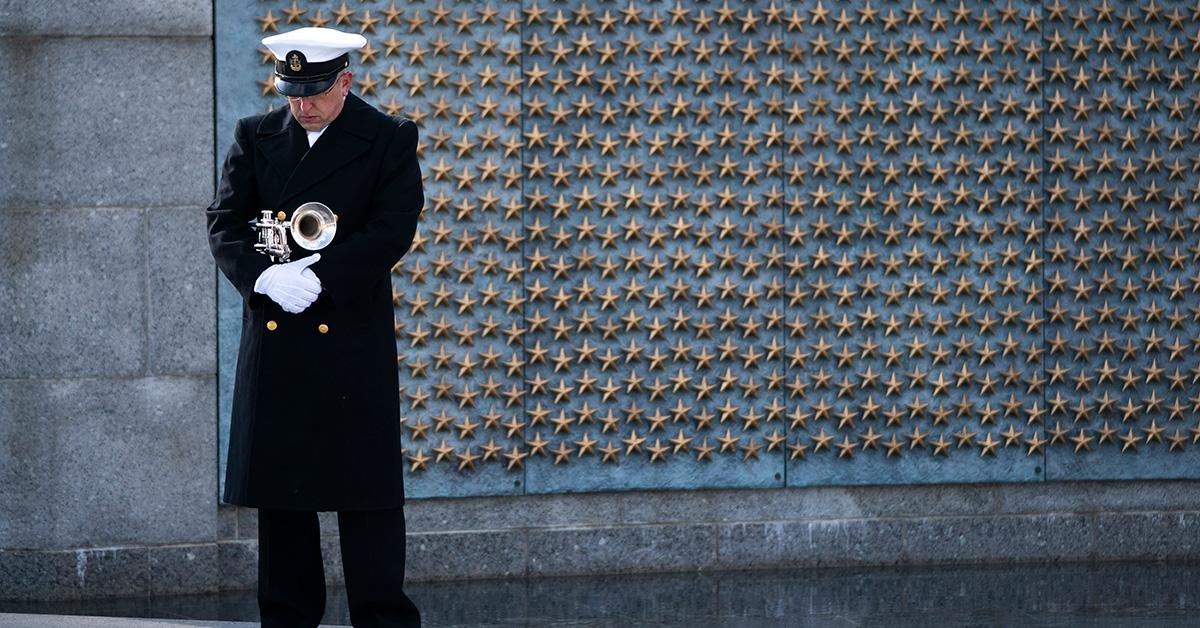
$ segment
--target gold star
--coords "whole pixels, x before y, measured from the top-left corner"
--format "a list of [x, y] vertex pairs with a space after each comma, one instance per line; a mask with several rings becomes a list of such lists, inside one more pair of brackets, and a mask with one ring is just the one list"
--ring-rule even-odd
[[598, 441], [592, 438], [589, 434], [585, 432], [582, 438], [572, 442], [579, 448], [577, 456], [581, 458], [585, 455], [589, 455], [593, 454], [593, 450]]
[[329, 19], [323, 15], [322, 9], [318, 8], [316, 12], [312, 17], [308, 18], [311, 26], [316, 27], [324, 27], [328, 23]]
[[838, 458], [848, 457], [849, 458], [853, 458], [854, 454], [854, 449], [858, 447], [858, 443], [850, 441], [849, 435], [844, 435], [842, 442], [836, 444], [838, 451]]
[[665, 462], [667, 453], [669, 452], [670, 448], [661, 444], [661, 438], [656, 438], [655, 443], [647, 447], [650, 454], [650, 462], [653, 463], [657, 461]]
[[932, 442], [933, 448], [933, 455], [939, 455], [948, 456], [949, 454], [948, 447], [953, 444], [953, 441], [947, 440], [944, 434], [939, 434], [937, 440]]
[[1169, 451], [1173, 451], [1176, 449], [1184, 450], [1186, 445], [1187, 437], [1183, 435], [1181, 429], [1177, 427], [1172, 435], [1167, 437], [1170, 442], [1170, 446]]
[[685, 436], [683, 429], [679, 429], [676, 436], [669, 440], [673, 447], [672, 453], [676, 454], [689, 451], [689, 445], [693, 439], [691, 437]]
[[557, 465], [564, 462], [570, 462], [570, 456], [576, 451], [568, 445], [566, 441], [560, 441], [558, 447], [550, 450], [550, 452], [554, 454], [554, 464]]
[[598, 449], [601, 455], [601, 462], [606, 463], [610, 462], [615, 463], [617, 462], [617, 456], [620, 452], [620, 447], [614, 445], [611, 439], [609, 439], [606, 444]]
[[1141, 429], [1146, 433], [1145, 439], [1147, 443], [1153, 441], [1162, 442], [1161, 434], [1165, 429], [1157, 425], [1156, 419], [1152, 419], [1150, 426]]
[[894, 432], [888, 441], [883, 442], [886, 449], [886, 457], [899, 456], [902, 452], [904, 442], [898, 439], [896, 434]]
[[990, 454], [994, 456], [996, 455], [996, 448], [1000, 443], [1001, 441], [994, 438], [994, 437], [989, 431], [983, 440], [979, 442], [981, 449], [980, 457]]
[[370, 10], [365, 10], [363, 16], [355, 19], [360, 23], [360, 33], [365, 33], [368, 31], [375, 33], [376, 24], [380, 21], [380, 18], [371, 16]]
[[351, 19], [355, 12], [347, 7], [345, 0], [342, 1], [340, 8], [332, 11], [332, 12], [336, 19], [334, 26], [343, 25], [352, 26]]
[[717, 438], [721, 445], [720, 448], [720, 453], [726, 453], [732, 451], [736, 451], [738, 445], [740, 441], [740, 437], [732, 435], [731, 429], [727, 429], [724, 435]]
[[813, 442], [813, 452], [821, 451], [823, 449], [830, 449], [830, 444], [833, 440], [833, 436], [827, 434], [822, 426], [820, 432], [816, 435], [810, 437]]
[[397, 26], [401, 25], [400, 16], [403, 16], [403, 10], [396, 9], [395, 0], [392, 0], [388, 9], [384, 10], [385, 20], [385, 26], [396, 24]]
[[438, 446], [433, 447], [432, 451], [436, 454], [435, 458], [435, 462], [439, 463], [444, 461], [448, 461], [451, 455], [455, 454], [455, 448], [446, 443], [445, 439], [442, 439]]
[[1074, 452], [1077, 453], [1082, 449], [1086, 451], [1090, 451], [1090, 442], [1095, 439], [1091, 436], [1087, 435], [1084, 429], [1080, 428], [1079, 433], [1069, 438], [1075, 445]]
[[796, 441], [797, 442], [787, 444], [787, 447], [790, 453], [789, 460], [806, 459], [806, 452], [809, 447], [809, 445]]
[[763, 446], [752, 437], [748, 437], [748, 441], [746, 445], [740, 446], [744, 454], [743, 461], [748, 461], [752, 458], [759, 459], [759, 452]]
[[473, 453], [470, 446], [468, 446], [463, 453], [455, 453], [460, 462], [458, 469], [460, 472], [467, 468], [474, 469], [474, 463], [481, 457], [478, 455]]
[[278, 30], [277, 26], [279, 20], [278, 16], [274, 16], [272, 11], [268, 10], [267, 14], [256, 19], [261, 25], [261, 32], [274, 31]]
[[494, 437], [489, 439], [488, 443], [480, 446], [483, 453], [482, 460], [485, 462], [498, 459], [499, 454], [503, 451], [503, 447], [495, 443]]
[[1049, 443], [1053, 444], [1065, 442], [1066, 435], [1069, 431], [1061, 426], [1060, 422], [1056, 421], [1054, 428], [1046, 428], [1046, 433], [1050, 435]]
[[1018, 446], [1023, 435], [1023, 433], [1015, 428], [1015, 426], [1010, 424], [1007, 430], [1006, 430], [999, 434], [1004, 438], [1004, 444], [1005, 448], [1012, 446]]
[[274, 73], [273, 72], [264, 80], [258, 80], [257, 82], [261, 88], [260, 96], [266, 96], [275, 93]]
[[410, 468], [410, 472], [425, 470], [428, 463], [431, 459], [423, 450], [419, 449], [416, 454], [409, 454], [407, 457], [411, 464]]
[[626, 446], [625, 455], [628, 456], [635, 451], [641, 452], [641, 446], [647, 438], [638, 436], [636, 430], [632, 430], [629, 436], [621, 440]]
[[504, 456], [507, 461], [506, 470], [510, 471], [524, 467], [523, 466], [523, 461], [529, 454], [520, 449], [519, 447], [514, 445], [510, 451], [504, 453]]
[[374, 95], [375, 93], [375, 88], [378, 83], [377, 79], [373, 79], [370, 72], [367, 72], [362, 79], [356, 81], [360, 88], [359, 96]]
[[1035, 453], [1041, 451], [1043, 447], [1047, 442], [1046, 440], [1041, 437], [1040, 433], [1036, 432], [1035, 431], [1032, 438], [1025, 439], [1025, 443], [1028, 447], [1027, 456], [1031, 456]]
[[536, 432], [533, 440], [527, 440], [526, 443], [530, 448], [529, 455], [540, 455], [545, 456], [547, 455], [546, 450], [550, 442], [550, 441], [544, 439], [541, 433]]
[[1141, 437], [1134, 434], [1133, 428], [1129, 428], [1127, 433], [1119, 437], [1123, 444], [1121, 449], [1122, 453], [1131, 448], [1136, 452], [1138, 443], [1141, 441]]
[[287, 17], [286, 23], [289, 24], [300, 21], [303, 16], [307, 11], [307, 9], [299, 9], [297, 5], [297, 0], [292, 0], [291, 6], [282, 10]]

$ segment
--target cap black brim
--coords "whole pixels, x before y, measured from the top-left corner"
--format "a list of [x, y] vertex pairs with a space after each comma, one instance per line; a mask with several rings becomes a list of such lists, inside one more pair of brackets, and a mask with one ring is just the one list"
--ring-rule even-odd
[[327, 79], [309, 82], [299, 83], [285, 81], [277, 76], [274, 80], [276, 90], [281, 94], [285, 96], [296, 97], [301, 97], [317, 95], [327, 90], [336, 81], [337, 77], [336, 75]]

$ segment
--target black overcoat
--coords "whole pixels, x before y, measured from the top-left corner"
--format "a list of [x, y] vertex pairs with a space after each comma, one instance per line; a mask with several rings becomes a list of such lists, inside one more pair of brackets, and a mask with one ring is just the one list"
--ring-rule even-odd
[[[416, 153], [418, 130], [413, 120], [391, 118], [352, 94], [347, 97], [342, 111], [309, 149], [305, 131], [285, 107], [239, 120], [214, 201], [206, 211], [210, 245], [218, 267], [243, 296], [242, 332], [238, 355], [224, 494], [225, 502], [252, 507], [319, 510], [351, 510], [395, 507], [404, 504], [397, 362], [390, 276], [392, 267], [410, 248], [424, 203], [421, 173]], [[300, 205], [311, 200], [326, 204], [338, 215], [336, 236], [311, 267], [324, 288], [317, 300], [303, 312], [292, 315], [252, 287], [271, 260], [253, 248], [258, 234], [249, 222], [265, 210], [290, 214]], [[311, 255], [288, 238], [294, 260]]]

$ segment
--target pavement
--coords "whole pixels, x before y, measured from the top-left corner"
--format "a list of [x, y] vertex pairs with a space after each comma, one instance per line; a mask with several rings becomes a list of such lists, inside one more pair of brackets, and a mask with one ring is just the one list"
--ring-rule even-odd
[[[0, 628], [178, 628], [182, 627], [197, 628], [259, 628], [258, 622], [241, 622], [192, 620], [135, 619], [131, 618], [61, 615], [19, 614], [0, 613]], [[322, 624], [322, 628], [336, 628], [336, 627]]]

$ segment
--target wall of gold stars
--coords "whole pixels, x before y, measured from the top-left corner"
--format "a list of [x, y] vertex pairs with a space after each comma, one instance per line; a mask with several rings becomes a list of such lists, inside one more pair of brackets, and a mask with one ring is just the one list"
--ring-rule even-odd
[[356, 90], [376, 107], [418, 122], [427, 202], [418, 241], [393, 272], [409, 494], [423, 496], [639, 489], [1200, 476], [1200, 207], [1200, 2], [1134, 1], [579, 1], [222, 1], [217, 2], [219, 131], [227, 139], [235, 118], [282, 104], [270, 89], [270, 58], [256, 40], [273, 32], [321, 25], [362, 32], [371, 43], [355, 59]]

